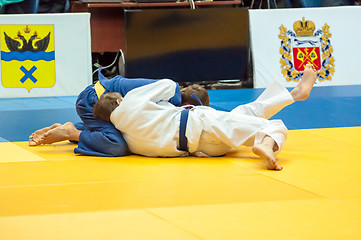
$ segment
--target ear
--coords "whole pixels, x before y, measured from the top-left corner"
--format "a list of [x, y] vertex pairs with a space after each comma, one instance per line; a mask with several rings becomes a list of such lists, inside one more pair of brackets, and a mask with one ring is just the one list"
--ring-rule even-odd
[[123, 99], [118, 99], [116, 100], [118, 105], [120, 105], [120, 104], [122, 100]]

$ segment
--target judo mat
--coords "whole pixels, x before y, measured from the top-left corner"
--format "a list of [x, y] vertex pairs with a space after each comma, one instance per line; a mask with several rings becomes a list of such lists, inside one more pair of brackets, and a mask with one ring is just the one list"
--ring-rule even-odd
[[[27, 142], [28, 136], [36, 129], [57, 122], [78, 121], [74, 107], [75, 97], [24, 99], [0, 99], [0, 240], [29, 240], [86, 239], [90, 240], [197, 239], [227, 240], [231, 239], [306, 240], [333, 239], [361, 239], [361, 86], [315, 87], [309, 99], [289, 106], [272, 118], [281, 118], [290, 129], [286, 145], [278, 157], [279, 164], [285, 168], [279, 172], [266, 170], [263, 161], [253, 154], [250, 148], [242, 147], [233, 150], [224, 157], [210, 158], [150, 158], [138, 156], [111, 158], [76, 156], [73, 152], [75, 145], [66, 141], [54, 144], [29, 148]], [[240, 104], [254, 100], [262, 91], [254, 89], [210, 90], [211, 105], [218, 109], [227, 111]]]

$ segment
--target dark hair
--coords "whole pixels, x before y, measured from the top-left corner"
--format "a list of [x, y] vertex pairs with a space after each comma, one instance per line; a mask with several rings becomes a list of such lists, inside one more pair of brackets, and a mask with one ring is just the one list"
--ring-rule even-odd
[[[200, 105], [209, 106], [209, 96], [207, 90], [203, 87], [202, 86], [197, 84], [193, 84], [193, 85], [188, 86], [181, 89], [182, 105], [193, 105], [195, 106]], [[199, 101], [200, 99], [201, 103]], [[193, 96], [195, 95], [196, 97]]]
[[121, 94], [120, 94], [116, 92], [109, 92], [107, 93], [102, 95], [98, 101], [94, 104], [93, 109], [93, 116], [99, 118], [104, 121], [110, 123], [110, 116], [111, 114], [118, 105], [117, 100], [121, 100], [122, 98]]

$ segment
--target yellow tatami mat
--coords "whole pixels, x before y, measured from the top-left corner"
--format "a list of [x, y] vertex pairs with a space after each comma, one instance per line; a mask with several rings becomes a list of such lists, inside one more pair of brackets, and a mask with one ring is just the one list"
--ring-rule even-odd
[[285, 168], [279, 172], [266, 170], [262, 161], [252, 153], [250, 148], [241, 147], [220, 158], [150, 158], [135, 156], [116, 158], [105, 158], [74, 155], [73, 149], [75, 145], [65, 142], [47, 146], [29, 148], [26, 142], [0, 143], [1, 156], [0, 163], [0, 240], [7, 240], [77, 240], [81, 239], [96, 240], [201, 239], [225, 240], [230, 239], [304, 240], [335, 239], [361, 239], [361, 127], [291, 130], [284, 150], [278, 156], [279, 164]]

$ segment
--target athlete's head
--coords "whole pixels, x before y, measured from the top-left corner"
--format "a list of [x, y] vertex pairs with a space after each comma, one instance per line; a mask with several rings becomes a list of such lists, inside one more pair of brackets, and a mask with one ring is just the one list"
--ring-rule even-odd
[[116, 107], [118, 107], [123, 98], [122, 97], [120, 93], [114, 92], [109, 92], [107, 93], [102, 95], [98, 101], [94, 104], [93, 109], [93, 113], [94, 117], [97, 117], [101, 119], [106, 122], [110, 122], [110, 116]]
[[195, 106], [200, 105], [209, 106], [209, 97], [208, 93], [206, 89], [200, 85], [196, 84], [194, 84], [189, 86], [188, 86], [181, 89], [182, 105], [193, 105]]

